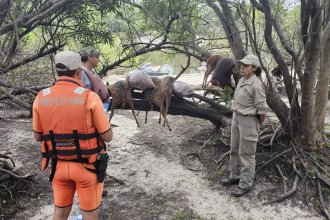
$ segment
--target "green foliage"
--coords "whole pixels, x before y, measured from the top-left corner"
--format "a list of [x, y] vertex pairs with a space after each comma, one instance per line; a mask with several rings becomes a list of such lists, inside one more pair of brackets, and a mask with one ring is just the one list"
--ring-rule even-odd
[[[165, 31], [169, 21], [171, 18], [184, 19], [194, 30], [198, 30], [198, 27], [202, 20], [199, 19], [201, 11], [201, 7], [198, 3], [198, 1], [186, 0], [144, 0], [140, 2], [145, 11], [144, 16], [145, 21], [148, 21], [144, 25], [145, 30], [152, 30]], [[181, 21], [177, 20], [172, 26], [171, 30], [170, 37], [175, 39], [179, 38], [181, 40], [189, 39], [191, 33], [184, 31], [184, 25], [182, 19]], [[151, 16], [155, 19], [150, 19]]]
[[183, 211], [179, 210], [175, 212], [174, 213], [171, 218], [173, 220], [189, 220], [190, 218], [189, 214]]
[[160, 213], [160, 211], [156, 209], [151, 209], [150, 211], [149, 209], [148, 215], [153, 218], [158, 217]]

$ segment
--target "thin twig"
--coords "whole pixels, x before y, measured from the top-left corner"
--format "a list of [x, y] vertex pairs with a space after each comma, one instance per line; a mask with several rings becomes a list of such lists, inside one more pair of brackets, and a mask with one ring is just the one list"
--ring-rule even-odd
[[0, 185], [0, 186], [4, 188], [10, 195], [12, 201], [14, 201], [12, 193], [5, 185], [1, 184]]
[[121, 185], [125, 185], [124, 181], [121, 180], [113, 176], [107, 174], [107, 176], [108, 176], [112, 179], [119, 183]]
[[203, 148], [205, 148], [205, 146], [206, 146], [209, 141], [210, 143], [210, 141], [212, 138], [214, 134], [212, 134], [209, 139], [205, 142], [199, 150], [198, 155], [200, 160], [202, 157], [201, 156]]
[[306, 175], [310, 178], [309, 174], [308, 173], [308, 169], [306, 167], [304, 162], [298, 153], [295, 146], [292, 142], [291, 140], [290, 142], [296, 154], [300, 160], [303, 166], [307, 172], [306, 171]]
[[267, 162], [263, 163], [264, 164], [260, 166], [258, 170], [262, 169], [263, 167], [270, 163], [274, 160], [281, 156], [282, 156], [292, 151], [292, 148], [290, 148], [278, 154], [269, 160]]
[[215, 160], [215, 164], [221, 163], [230, 153], [230, 149], [229, 151], [225, 152], [221, 157], [219, 161]]
[[276, 129], [270, 141], [270, 144], [272, 147], [273, 143], [274, 139], [275, 139], [277, 132], [280, 130], [281, 126], [280, 124]]

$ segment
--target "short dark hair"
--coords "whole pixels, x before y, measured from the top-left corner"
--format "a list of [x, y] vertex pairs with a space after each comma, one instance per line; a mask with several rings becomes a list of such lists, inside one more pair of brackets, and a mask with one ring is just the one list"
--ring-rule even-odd
[[[61, 71], [57, 70], [58, 75], [61, 76], [66, 76], [73, 77], [76, 71], [77, 70], [73, 70]], [[57, 68], [63, 69], [67, 68], [64, 64], [60, 63], [58, 63], [54, 66]]]
[[256, 71], [255, 69], [255, 74], [256, 76], [260, 76], [262, 71], [261, 67], [257, 67]]
[[90, 56], [87, 55], [82, 55], [81, 58], [82, 63], [83, 62], [87, 62], [88, 61], [88, 57]]
[[99, 58], [100, 54], [100, 53], [96, 48], [89, 46], [84, 48], [83, 48], [80, 53], [81, 57], [81, 61], [84, 62], [88, 61], [88, 58], [91, 57], [95, 57]]

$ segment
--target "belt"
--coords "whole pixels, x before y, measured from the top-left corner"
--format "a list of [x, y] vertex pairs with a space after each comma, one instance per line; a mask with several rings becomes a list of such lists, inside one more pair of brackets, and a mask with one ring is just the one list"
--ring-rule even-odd
[[234, 111], [236, 114], [244, 116], [257, 116], [254, 114], [243, 114], [237, 111]]

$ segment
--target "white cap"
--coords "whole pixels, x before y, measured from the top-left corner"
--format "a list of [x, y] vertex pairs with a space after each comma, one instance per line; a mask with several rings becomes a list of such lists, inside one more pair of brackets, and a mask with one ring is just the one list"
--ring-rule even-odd
[[256, 67], [260, 67], [260, 63], [257, 57], [258, 56], [256, 56], [252, 54], [248, 54], [250, 55], [246, 55], [243, 59], [239, 60], [238, 61], [244, 64], [248, 65], [252, 65]]
[[66, 71], [73, 70], [77, 69], [81, 67], [81, 58], [80, 54], [72, 51], [64, 51], [57, 53], [55, 56], [55, 65], [58, 64], [62, 64], [66, 67], [62, 68], [55, 67], [59, 71]]

